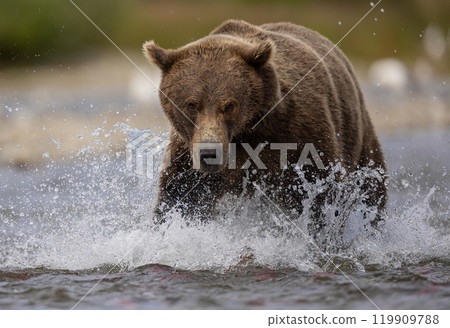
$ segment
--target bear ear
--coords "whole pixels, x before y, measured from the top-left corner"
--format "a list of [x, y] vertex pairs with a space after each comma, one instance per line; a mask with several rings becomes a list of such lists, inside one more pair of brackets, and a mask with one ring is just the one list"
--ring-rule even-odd
[[261, 66], [268, 62], [268, 61], [272, 55], [274, 48], [273, 42], [269, 40], [265, 40], [258, 45], [246, 50], [243, 54], [243, 58], [251, 65], [256, 67]]
[[169, 69], [175, 61], [175, 50], [167, 50], [160, 47], [155, 44], [154, 41], [149, 41], [144, 43], [143, 47], [143, 51], [146, 58], [148, 58], [151, 62], [155, 64], [164, 72], [168, 71]]

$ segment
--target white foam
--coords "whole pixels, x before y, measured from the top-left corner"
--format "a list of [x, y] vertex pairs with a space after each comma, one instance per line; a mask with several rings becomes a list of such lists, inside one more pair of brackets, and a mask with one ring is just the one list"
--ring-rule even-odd
[[[175, 212], [164, 225], [153, 226], [152, 211], [156, 196], [156, 181], [132, 178], [122, 172], [122, 176], [108, 175], [106, 167], [110, 162], [92, 160], [89, 165], [93, 169], [86, 175], [77, 170], [70, 174], [70, 188], [61, 187], [52, 189], [58, 196], [46, 207], [40, 203], [31, 204], [28, 212], [21, 216], [15, 216], [5, 210], [0, 213], [2, 221], [9, 223], [2, 233], [0, 268], [29, 268], [44, 267], [52, 269], [81, 270], [116, 265], [121, 270], [129, 270], [146, 264], [157, 263], [188, 270], [211, 270], [223, 272], [240, 263], [244, 257], [252, 255], [250, 264], [270, 268], [293, 268], [310, 271], [334, 270], [322, 253], [306, 237], [309, 211], [292, 219], [295, 224], [286, 219], [261, 193], [248, 200], [225, 200], [220, 206], [221, 216], [205, 224], [188, 223]], [[398, 204], [391, 208], [381, 232], [364, 228], [368, 224], [362, 220], [362, 210], [361, 195], [357, 192], [341, 197], [338, 203], [327, 206], [329, 222], [327, 229], [327, 241], [331, 259], [343, 259], [359, 271], [370, 265], [393, 267], [435, 259], [449, 262], [450, 246], [450, 236], [446, 230], [433, 227], [431, 221], [435, 214], [430, 206], [434, 190], [430, 189], [426, 194], [420, 193], [408, 200], [415, 205], [402, 207]], [[321, 183], [304, 185], [311, 194], [322, 188]], [[336, 184], [336, 190], [346, 190], [348, 186], [341, 182]], [[333, 216], [338, 206], [342, 211], [338, 217]], [[335, 233], [340, 226], [344, 226], [342, 235]], [[343, 205], [348, 205], [349, 211], [342, 210]]]

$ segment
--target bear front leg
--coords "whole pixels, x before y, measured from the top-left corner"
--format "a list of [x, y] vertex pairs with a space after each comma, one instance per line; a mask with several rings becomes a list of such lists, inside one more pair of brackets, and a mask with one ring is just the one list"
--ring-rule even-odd
[[172, 167], [162, 172], [159, 185], [160, 190], [157, 204], [154, 212], [155, 216], [154, 220], [157, 224], [165, 222], [169, 214], [178, 213], [184, 218], [190, 221], [205, 221], [213, 215], [216, 202], [218, 198], [218, 190], [216, 190], [217, 182], [212, 182], [209, 176], [190, 168], [178, 168]]
[[[302, 215], [305, 210], [305, 200], [311, 198], [307, 191], [303, 188], [303, 181], [298, 178], [295, 173], [292, 173], [287, 171], [283, 174], [292, 174], [284, 179], [291, 182], [287, 185], [278, 182], [285, 180], [280, 177], [275, 175], [273, 179], [267, 180], [274, 186], [271, 190], [267, 190], [267, 195], [280, 205], [284, 209], [288, 210], [286, 214], [294, 220], [298, 217]], [[315, 242], [318, 242], [320, 234], [323, 229], [326, 225], [326, 219], [324, 211], [325, 204], [329, 197], [331, 188], [326, 188], [325, 191], [319, 193], [312, 198], [310, 203], [310, 207], [306, 208], [306, 212], [310, 213], [307, 224], [308, 234], [313, 238]], [[307, 172], [309, 181], [313, 181], [312, 174], [313, 173]]]
[[184, 217], [193, 217], [195, 212], [200, 212], [199, 206], [198, 195], [198, 190], [195, 189], [200, 186], [201, 175], [197, 172], [191, 169], [183, 170], [172, 168], [173, 169], [164, 170], [161, 174], [159, 185], [159, 194], [157, 203], [154, 211], [155, 217], [155, 223], [162, 223], [166, 221], [168, 215], [175, 213], [180, 213]]
[[[370, 223], [371, 227], [376, 228], [376, 229], [380, 227], [385, 219], [386, 211], [387, 192], [386, 185], [386, 176], [383, 175], [380, 179], [372, 178], [366, 178], [362, 186], [362, 191], [366, 196], [363, 202], [369, 209], [372, 208], [376, 209], [376, 213], [374, 219], [372, 216]], [[365, 213], [365, 218], [369, 214]]]
[[313, 202], [311, 208], [311, 219], [308, 225], [308, 229], [309, 235], [313, 237], [314, 241], [319, 244], [321, 244], [320, 239], [320, 234], [323, 229], [326, 225], [326, 217], [324, 211], [325, 204], [327, 199], [329, 195], [329, 191], [320, 193], [314, 197]]

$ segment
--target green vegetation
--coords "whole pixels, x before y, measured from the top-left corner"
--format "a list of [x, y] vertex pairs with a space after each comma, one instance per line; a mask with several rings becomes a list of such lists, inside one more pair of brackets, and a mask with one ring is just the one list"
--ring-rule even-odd
[[[143, 41], [153, 39], [164, 47], [176, 47], [205, 35], [213, 28], [228, 18], [244, 19], [255, 24], [279, 21], [289, 21], [306, 26], [319, 31], [333, 41], [338, 41], [358, 19], [370, 9], [370, 1], [353, 0], [339, 1], [328, 0], [322, 1], [299, 1], [289, 0], [277, 1], [237, 0], [226, 1], [210, 0], [181, 1], [107, 0], [73, 0], [79, 7], [121, 47], [129, 49], [139, 49]], [[25, 64], [39, 64], [49, 62], [57, 58], [72, 60], [85, 57], [98, 50], [111, 48], [110, 44], [68, 0], [1, 0], [0, 5], [0, 65]], [[340, 45], [350, 57], [368, 60], [395, 55], [407, 61], [416, 57], [422, 50], [419, 36], [430, 22], [437, 23], [447, 34], [449, 30], [450, 2], [441, 0], [384, 0]]]

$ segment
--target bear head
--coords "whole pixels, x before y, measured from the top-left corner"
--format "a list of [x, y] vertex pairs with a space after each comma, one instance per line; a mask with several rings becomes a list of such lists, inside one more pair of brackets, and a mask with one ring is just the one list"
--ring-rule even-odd
[[[245, 142], [249, 135], [253, 133], [252, 127], [280, 100], [280, 87], [273, 62], [274, 44], [269, 39], [251, 43], [242, 39], [225, 35], [211, 35], [175, 50], [161, 48], [152, 41], [144, 43], [144, 52], [147, 58], [159, 67], [162, 73], [160, 88], [160, 99], [163, 109], [175, 131], [189, 147], [195, 168], [206, 173], [215, 173], [225, 168], [230, 160], [230, 144], [237, 141]], [[219, 153], [210, 145], [220, 145]], [[214, 158], [220, 161], [210, 161]]]

